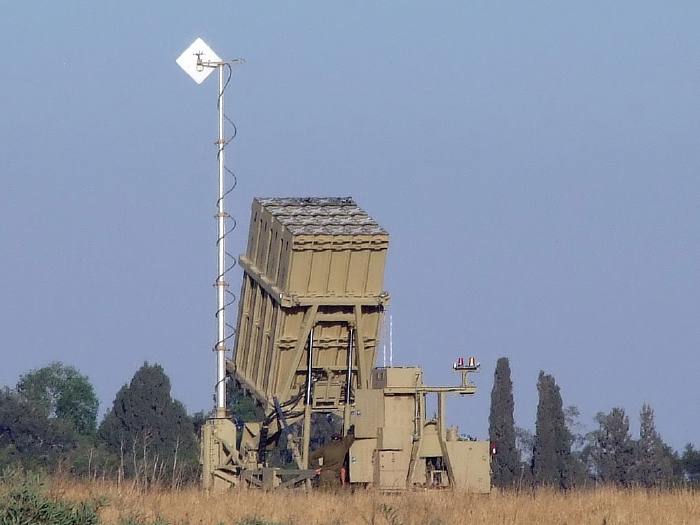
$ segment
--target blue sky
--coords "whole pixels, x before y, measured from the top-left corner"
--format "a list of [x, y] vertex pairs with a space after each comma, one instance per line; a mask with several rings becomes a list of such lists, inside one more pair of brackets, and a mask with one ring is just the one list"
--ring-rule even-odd
[[566, 405], [577, 404], [589, 428], [595, 412], [623, 405], [635, 423], [643, 401], [655, 407], [659, 431], [675, 448], [700, 439], [700, 322], [700, 5], [696, 2], [274, 2], [4, 2], [0, 30], [4, 66], [1, 87], [0, 300], [0, 384], [14, 384], [21, 373], [56, 359], [75, 365], [93, 380], [104, 408], [144, 360], [160, 362], [171, 376], [175, 394], [191, 411], [210, 407], [213, 377], [215, 193], [216, 81], [196, 86], [173, 61], [199, 35], [222, 56], [248, 59], [235, 73], [226, 103], [240, 130], [228, 156], [240, 182], [229, 204], [240, 225], [230, 241], [233, 253], [243, 252], [252, 196], [351, 195], [392, 234], [385, 286], [391, 294], [396, 363], [422, 365], [431, 384], [457, 382], [449, 366], [456, 356], [477, 355], [482, 364], [477, 397], [449, 400], [450, 418], [469, 434], [485, 436], [493, 368], [499, 355], [511, 358], [518, 426], [533, 427], [537, 400], [535, 385], [540, 368], [556, 376]]

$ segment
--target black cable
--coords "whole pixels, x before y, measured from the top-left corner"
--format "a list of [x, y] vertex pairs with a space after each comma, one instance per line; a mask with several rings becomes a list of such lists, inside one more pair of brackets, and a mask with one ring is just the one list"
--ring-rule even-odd
[[[217, 142], [219, 146], [216, 156], [217, 160], [219, 160], [226, 147], [237, 137], [238, 130], [236, 125], [232, 119], [224, 112], [223, 116], [225, 120], [231, 127], [233, 131], [231, 136], [227, 140], [224, 136], [221, 143]], [[226, 188], [222, 196], [216, 200], [216, 207], [218, 211], [222, 199], [228, 196], [237, 186], [237, 176], [232, 170], [224, 165], [224, 171], [231, 179], [230, 187]], [[225, 255], [230, 263], [225, 267], [220, 275], [217, 275], [216, 283], [224, 281], [227, 274], [236, 267], [237, 263], [236, 259], [230, 252], [226, 251]], [[220, 109], [223, 97], [227, 89], [232, 78], [232, 68], [229, 63], [225, 63], [227, 75], [223, 85], [222, 89], [217, 98], [217, 111]], [[236, 335], [238, 329], [226, 321], [225, 326], [227, 332], [224, 336], [222, 340], [217, 340], [213, 348], [215, 350], [221, 345], [225, 346], [227, 341]], [[234, 304], [237, 299], [236, 294], [230, 290], [227, 285], [225, 292], [227, 300], [221, 308], [216, 310], [215, 315], [217, 319], [222, 311]], [[231, 226], [225, 229], [222, 237], [216, 239], [216, 247], [221, 242], [235, 230], [237, 226], [237, 222], [231, 215], [227, 214], [224, 220], [232, 222]], [[215, 392], [221, 381], [218, 381], [213, 388]]]

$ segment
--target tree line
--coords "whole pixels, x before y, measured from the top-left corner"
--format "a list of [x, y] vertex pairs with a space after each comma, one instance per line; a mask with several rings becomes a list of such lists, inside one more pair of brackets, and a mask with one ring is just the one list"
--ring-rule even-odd
[[637, 437], [631, 436], [629, 419], [623, 407], [614, 407], [608, 413], [600, 412], [595, 416], [596, 429], [585, 432], [578, 420], [580, 411], [574, 406], [564, 407], [560, 389], [553, 376], [541, 371], [537, 380], [538, 402], [534, 433], [515, 425], [513, 388], [509, 360], [503, 356], [497, 362], [491, 396], [489, 423], [489, 436], [495, 453], [492, 458], [492, 479], [495, 486], [503, 488], [515, 488], [545, 486], [566, 490], [576, 487], [604, 484], [620, 486], [667, 487], [683, 484], [700, 485], [700, 452], [690, 442], [680, 454], [666, 444], [655, 427], [654, 412], [650, 405], [644, 404], [639, 413], [640, 431]]
[[55, 473], [100, 478], [108, 478], [143, 486], [159, 483], [179, 485], [198, 476], [198, 441], [196, 435], [196, 423], [205, 417], [201, 414], [189, 415], [182, 404], [172, 397], [170, 380], [160, 365], [145, 363], [117, 393], [111, 407], [98, 424], [98, 400], [90, 380], [75, 368], [58, 362], [23, 374], [15, 387], [5, 387], [0, 390], [0, 469], [18, 465], [31, 470], [39, 469]]
[[[117, 393], [111, 406], [98, 424], [98, 400], [90, 380], [74, 367], [56, 362], [22, 375], [15, 386], [0, 388], [0, 472], [7, 467], [20, 466], [26, 469], [100, 479], [112, 479], [143, 488], [154, 484], [178, 486], [199, 479], [199, 457], [198, 434], [210, 413], [203, 411], [188, 414], [182, 403], [172, 397], [170, 380], [161, 365], [145, 363]], [[248, 421], [261, 421], [265, 416], [261, 408], [230, 380], [227, 384], [227, 407], [239, 429]], [[320, 446], [342, 429], [342, 420], [314, 413], [311, 441], [313, 449]], [[268, 459], [279, 466], [293, 463], [291, 452], [284, 448], [284, 439], [279, 448], [269, 454]], [[295, 424], [292, 429], [297, 434], [302, 430]]]
[[[160, 365], [145, 363], [117, 393], [111, 406], [98, 424], [98, 399], [88, 378], [73, 367], [57, 362], [22, 375], [15, 386], [0, 388], [0, 469], [18, 465], [31, 470], [39, 469], [55, 473], [102, 479], [107, 478], [142, 487], [156, 484], [177, 486], [197, 480], [199, 476], [198, 432], [209, 414], [202, 411], [188, 414], [182, 403], [172, 397], [170, 380]], [[564, 406], [560, 389], [552, 375], [540, 372], [537, 382], [538, 402], [534, 433], [515, 425], [513, 387], [508, 358], [500, 358], [495, 369], [489, 420], [489, 437], [497, 452], [491, 457], [493, 485], [503, 488], [545, 486], [567, 489], [598, 484], [625, 486], [665, 487], [681, 484], [700, 485], [700, 451], [689, 443], [682, 452], [675, 451], [663, 441], [655, 426], [653, 409], [647, 403], [640, 409], [640, 435], [632, 437], [624, 408], [616, 407], [595, 417], [596, 429], [586, 432], [579, 422], [579, 413], [575, 406]], [[261, 409], [229, 381], [227, 401], [229, 410], [238, 424], [264, 418]], [[331, 418], [319, 417], [314, 421], [312, 441], [315, 448], [325, 442], [332, 433], [339, 431], [339, 422]], [[291, 462], [282, 450], [278, 459], [280, 464]]]

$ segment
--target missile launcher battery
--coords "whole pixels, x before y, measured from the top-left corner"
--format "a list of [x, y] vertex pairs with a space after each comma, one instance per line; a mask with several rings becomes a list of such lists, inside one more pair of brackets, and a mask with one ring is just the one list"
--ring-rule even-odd
[[[460, 488], [475, 492], [490, 491], [489, 442], [461, 439], [456, 429], [446, 427], [446, 398], [448, 394], [472, 395], [477, 389], [466, 376], [480, 367], [471, 357], [466, 366], [460, 358], [453, 368], [463, 376], [459, 386], [434, 387], [423, 385], [421, 368], [413, 367], [374, 368], [383, 314], [390, 296], [382, 289], [389, 234], [350, 198], [257, 198], [253, 201], [247, 251], [238, 259], [243, 272], [233, 359], [227, 362], [227, 373], [267, 411], [265, 421], [245, 423], [241, 437], [229, 418], [210, 418], [202, 431], [203, 487], [217, 489], [241, 484], [269, 488], [309, 484], [315, 472], [308, 468], [312, 412], [342, 416], [345, 431], [353, 424], [355, 439], [347, 458], [348, 482], [393, 491], [415, 487]], [[284, 431], [298, 469], [270, 468], [264, 453], [272, 435], [278, 436]], [[437, 394], [438, 416], [430, 419], [426, 413], [426, 396]], [[288, 426], [302, 421], [301, 444]]]

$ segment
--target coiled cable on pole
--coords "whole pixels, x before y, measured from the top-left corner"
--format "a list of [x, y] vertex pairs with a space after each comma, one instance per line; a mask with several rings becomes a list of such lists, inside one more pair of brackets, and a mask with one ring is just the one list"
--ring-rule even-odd
[[[224, 222], [223, 235], [220, 229], [217, 235], [216, 244], [217, 249], [236, 228], [237, 222], [230, 214], [225, 212], [222, 214], [218, 211], [223, 208], [223, 200], [237, 187], [237, 177], [234, 171], [223, 164], [223, 171], [229, 178], [229, 183], [216, 201], [217, 219], [221, 215]], [[225, 277], [235, 268], [237, 263], [234, 255], [224, 249], [225, 257], [225, 262], [222, 269], [217, 270], [217, 274], [214, 286], [223, 286], [226, 300], [216, 307], [215, 317], [218, 321], [228, 307], [235, 303], [237, 297], [235, 293], [231, 291]], [[222, 111], [223, 122], [228, 124], [232, 130], [231, 136], [226, 138], [220, 130], [220, 138], [214, 143], [218, 146], [216, 157], [219, 162], [227, 146], [236, 138], [238, 131], [237, 127], [231, 118]], [[215, 351], [222, 348], [226, 349], [226, 342], [235, 335], [237, 329], [224, 317], [224, 323], [225, 329], [223, 337], [218, 336], [213, 348]], [[217, 99], [217, 112], [221, 109], [224, 95], [232, 78], [232, 68], [229, 62], [222, 64], [226, 71], [226, 77]], [[218, 379], [214, 387], [215, 393], [221, 382], [225, 382], [226, 374], [222, 378]], [[222, 130], [225, 124], [221, 124]]]

